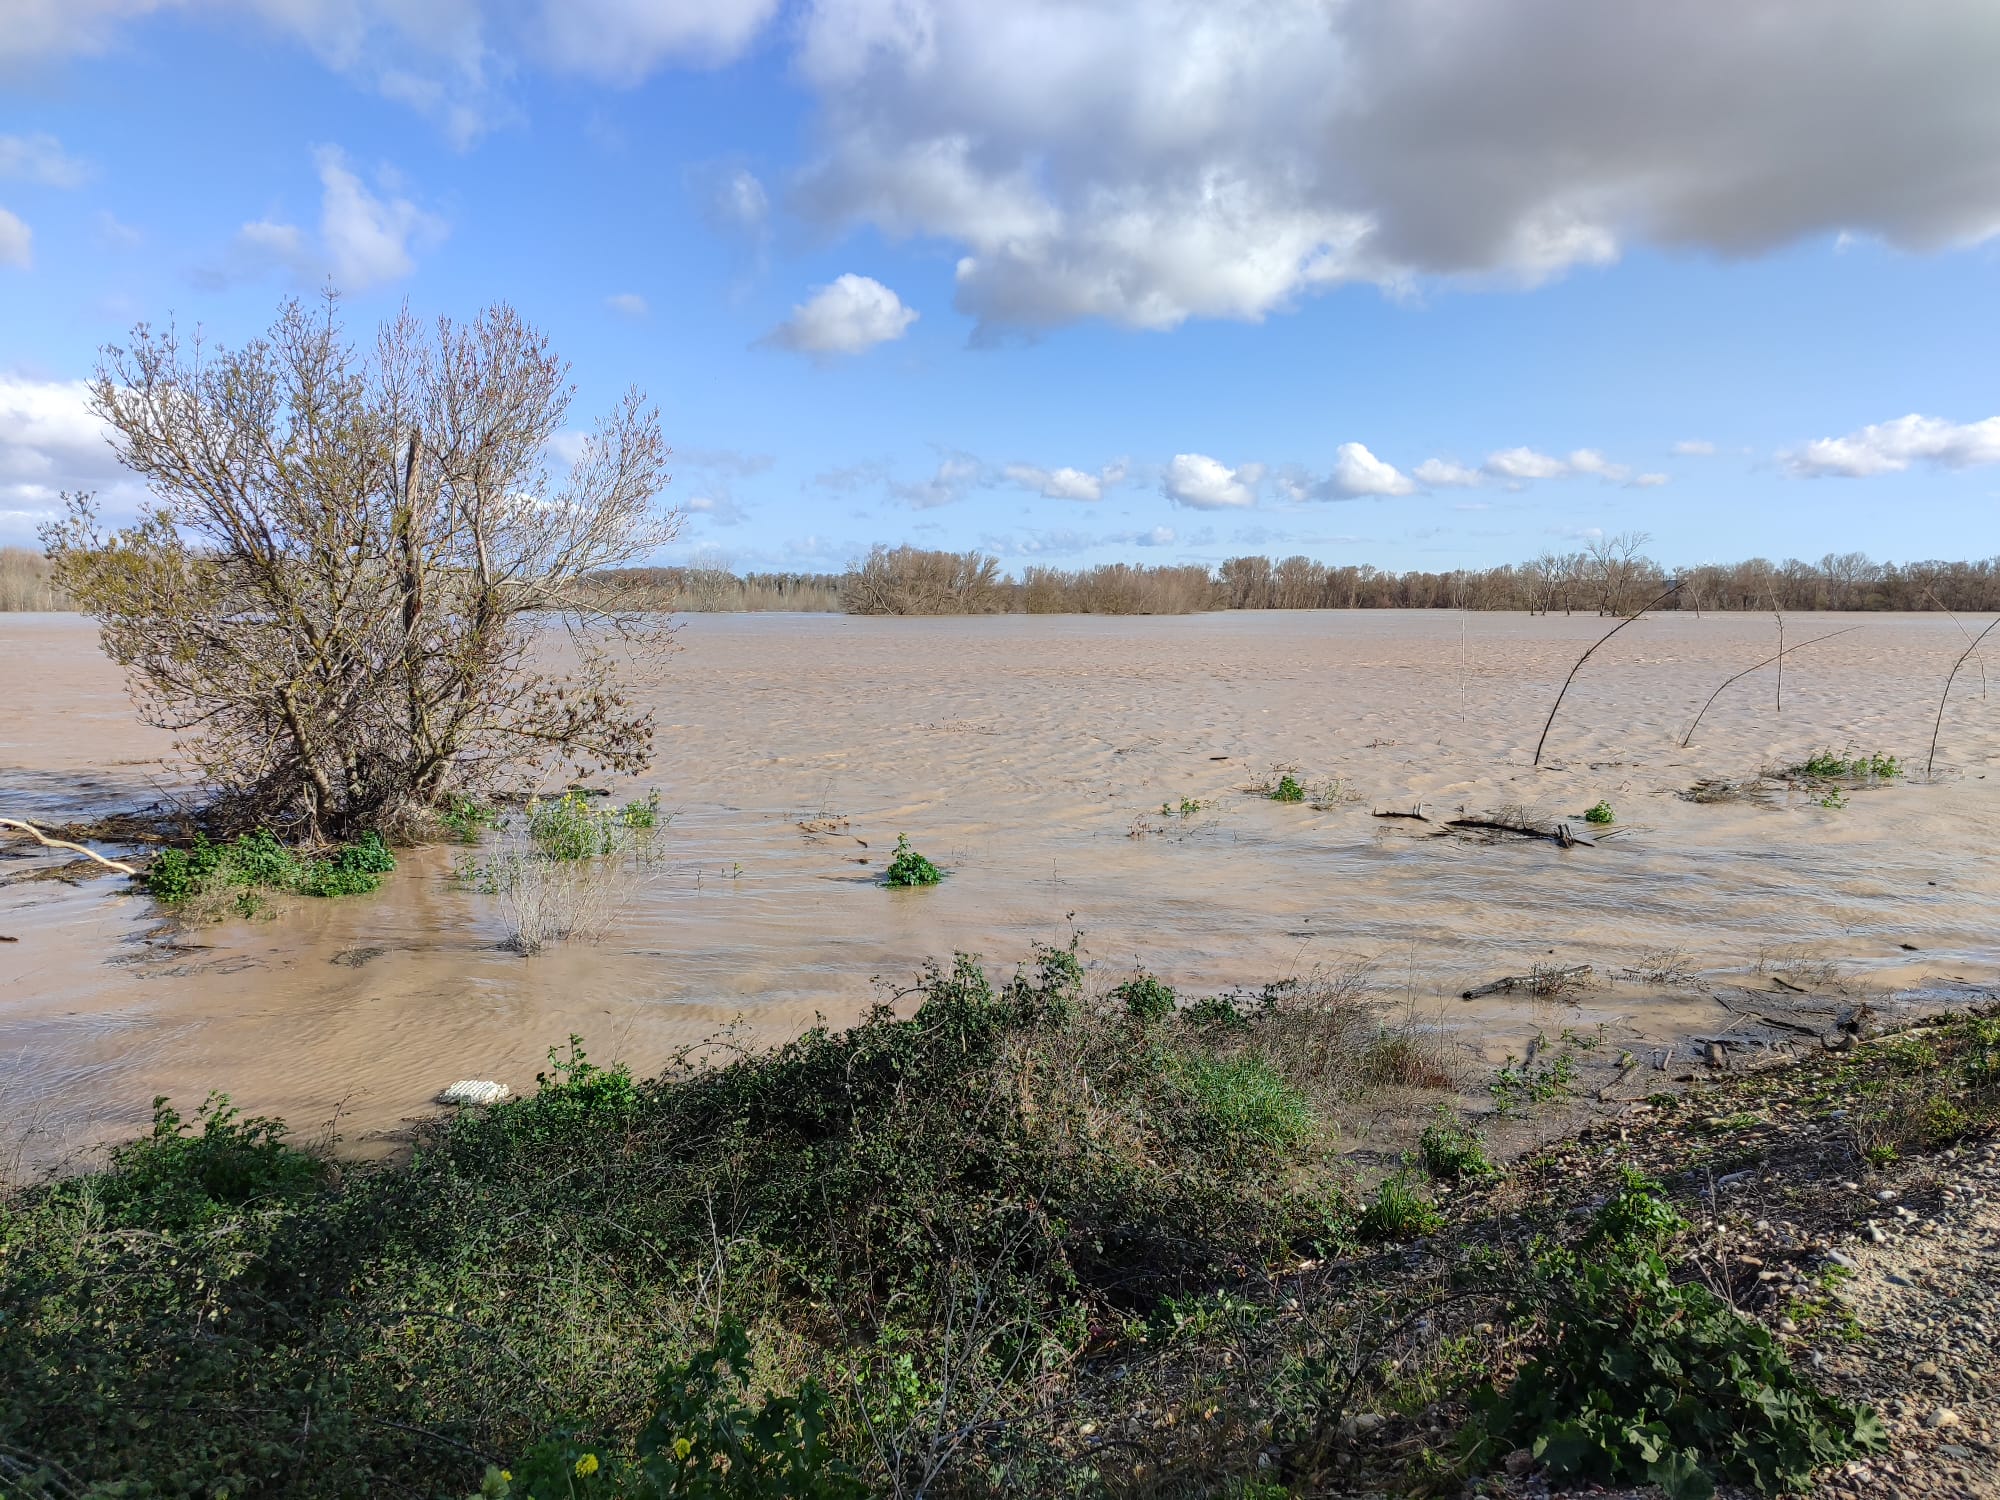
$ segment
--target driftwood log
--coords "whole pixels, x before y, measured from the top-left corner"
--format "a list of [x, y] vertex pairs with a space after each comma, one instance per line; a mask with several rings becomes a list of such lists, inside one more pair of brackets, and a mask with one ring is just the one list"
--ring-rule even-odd
[[1460, 818], [1446, 821], [1445, 826], [1456, 829], [1468, 829], [1509, 833], [1525, 837], [1546, 840], [1565, 848], [1574, 846], [1597, 847], [1594, 840], [1576, 835], [1566, 823], [1558, 822], [1551, 831], [1490, 818]]
[[1462, 992], [1461, 998], [1469, 1000], [1500, 993], [1510, 993], [1518, 989], [1539, 987], [1546, 990], [1567, 980], [1580, 979], [1591, 972], [1590, 965], [1577, 965], [1536, 974], [1507, 976]]
[[139, 872], [133, 865], [107, 858], [79, 843], [50, 837], [30, 823], [16, 819], [0, 817], [0, 829], [15, 830], [32, 838], [41, 846], [75, 852], [112, 870], [130, 876], [136, 876]]

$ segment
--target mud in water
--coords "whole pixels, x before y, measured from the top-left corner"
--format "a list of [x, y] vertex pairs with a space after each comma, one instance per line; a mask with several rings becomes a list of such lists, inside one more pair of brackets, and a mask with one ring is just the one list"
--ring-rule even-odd
[[[1538, 1029], [1606, 1024], [1613, 1046], [1715, 1034], [1739, 1023], [1713, 995], [1794, 997], [1768, 971], [1828, 997], [1961, 996], [1996, 980], [2000, 710], [1968, 663], [1946, 716], [1936, 779], [1848, 790], [1844, 809], [1782, 786], [1744, 800], [1686, 801], [1698, 781], [1740, 782], [1823, 747], [1892, 754], [1921, 769], [1941, 684], [1965, 637], [1943, 616], [1790, 617], [1788, 643], [1856, 622], [1863, 627], [1787, 660], [1780, 717], [1770, 668], [1728, 690], [1685, 751], [1679, 737], [1716, 683], [1776, 649], [1771, 617], [1666, 615], [1630, 626], [1582, 669], [1536, 770], [1529, 760], [1556, 686], [1605, 621], [1440, 612], [1258, 612], [1173, 618], [1035, 617], [923, 620], [767, 615], [693, 617], [657, 674], [658, 768], [612, 790], [621, 799], [657, 787], [674, 819], [606, 938], [522, 958], [501, 949], [502, 914], [451, 877], [463, 849], [415, 850], [377, 896], [293, 904], [274, 917], [175, 933], [118, 879], [24, 879], [69, 857], [0, 845], [0, 989], [0, 1151], [33, 1129], [30, 1155], [133, 1132], [156, 1093], [190, 1104], [212, 1087], [307, 1130], [333, 1119], [351, 1146], [383, 1141], [455, 1078], [529, 1085], [546, 1048], [571, 1033], [643, 1070], [735, 1023], [746, 1042], [849, 1019], [928, 958], [967, 949], [1001, 967], [1076, 930], [1105, 984], [1139, 964], [1198, 994], [1366, 959], [1385, 1000], [1442, 1022], [1489, 1060], [1520, 1049]], [[86, 620], [0, 614], [0, 812], [61, 823], [186, 791], [166, 736], [139, 725]], [[1577, 815], [1603, 798], [1626, 830], [1593, 848], [1455, 837], [1374, 810]], [[1593, 986], [1558, 1005], [1507, 992], [1461, 1002], [1463, 989], [1550, 963], [1591, 965]], [[875, 883], [899, 831], [953, 874], [939, 888], [890, 892]], [[1280, 804], [1244, 790], [1284, 765], [1326, 805]]]

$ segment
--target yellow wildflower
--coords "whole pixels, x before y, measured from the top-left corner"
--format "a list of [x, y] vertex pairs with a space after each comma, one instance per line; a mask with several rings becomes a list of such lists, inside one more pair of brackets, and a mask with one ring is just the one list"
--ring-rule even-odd
[[588, 1476], [595, 1473], [599, 1467], [599, 1460], [595, 1454], [586, 1452], [574, 1465], [574, 1473], [580, 1477]]
[[692, 1443], [687, 1437], [681, 1437], [674, 1442], [673, 1449], [674, 1455], [677, 1460], [685, 1460], [692, 1450]]

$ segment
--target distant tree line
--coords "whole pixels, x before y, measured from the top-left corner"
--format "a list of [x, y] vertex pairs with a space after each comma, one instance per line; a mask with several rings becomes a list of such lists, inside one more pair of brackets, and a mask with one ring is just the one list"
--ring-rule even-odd
[[[1829, 554], [1818, 561], [1761, 559], [1666, 568], [1646, 554], [1647, 535], [1627, 533], [1593, 541], [1577, 552], [1546, 552], [1523, 563], [1435, 572], [1322, 562], [1306, 557], [1232, 557], [1218, 566], [1106, 564], [1081, 569], [1029, 566], [1018, 582], [1001, 576], [999, 559], [985, 553], [878, 547], [846, 573], [733, 572], [713, 567], [635, 567], [597, 573], [592, 582], [602, 601], [623, 608], [693, 612], [798, 611], [876, 614], [1072, 613], [1176, 614], [1235, 609], [1453, 608], [1618, 615], [1647, 606], [1677, 580], [1682, 587], [1662, 608], [1708, 611], [2000, 611], [2000, 560], [1879, 563], [1860, 553]], [[0, 610], [68, 608], [40, 553], [24, 548], [0, 548]]]

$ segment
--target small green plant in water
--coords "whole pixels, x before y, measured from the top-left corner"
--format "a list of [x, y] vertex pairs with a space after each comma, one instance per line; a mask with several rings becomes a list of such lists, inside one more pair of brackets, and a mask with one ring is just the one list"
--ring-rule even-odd
[[1163, 801], [1159, 816], [1186, 819], [1201, 811], [1207, 804], [1199, 799], [1181, 797], [1177, 808], [1172, 801]]
[[1292, 775], [1287, 773], [1282, 775], [1276, 786], [1267, 794], [1271, 800], [1287, 803], [1298, 803], [1306, 800], [1306, 788]]
[[1835, 788], [1818, 800], [1818, 805], [1824, 809], [1833, 810], [1845, 810], [1849, 805], [1848, 800], [1839, 789]]
[[455, 795], [437, 814], [438, 821], [464, 844], [476, 844], [485, 831], [499, 826], [500, 818], [496, 810], [467, 796]]
[[577, 861], [611, 853], [616, 845], [617, 814], [590, 806], [590, 799], [581, 791], [571, 790], [552, 802], [530, 802], [527, 821], [529, 837], [540, 854], [552, 860]]
[[1584, 821], [1594, 825], [1608, 825], [1615, 822], [1615, 812], [1607, 801], [1601, 799], [1583, 813]]
[[654, 789], [645, 799], [629, 801], [619, 810], [618, 821], [628, 828], [650, 830], [658, 826], [660, 819], [660, 793]]
[[889, 887], [902, 888], [934, 885], [940, 883], [947, 872], [911, 847], [906, 835], [899, 834], [895, 850], [885, 872], [884, 883]]
[[1839, 754], [1829, 749], [1822, 749], [1792, 768], [1794, 774], [1807, 778], [1824, 780], [1842, 778], [1885, 780], [1900, 777], [1902, 773], [1899, 759], [1877, 752], [1864, 756]]
[[372, 831], [320, 858], [305, 858], [280, 843], [269, 830], [260, 829], [219, 846], [200, 834], [187, 849], [167, 849], [155, 858], [144, 878], [148, 893], [165, 905], [179, 905], [207, 892], [238, 890], [235, 907], [242, 915], [254, 915], [266, 905], [257, 891], [272, 890], [313, 897], [328, 897], [368, 893], [379, 887], [381, 876], [395, 869], [395, 859], [380, 836]]

